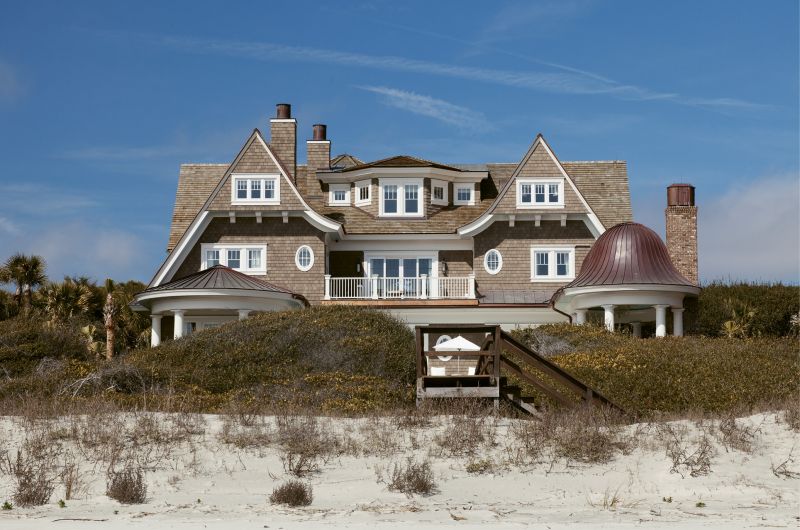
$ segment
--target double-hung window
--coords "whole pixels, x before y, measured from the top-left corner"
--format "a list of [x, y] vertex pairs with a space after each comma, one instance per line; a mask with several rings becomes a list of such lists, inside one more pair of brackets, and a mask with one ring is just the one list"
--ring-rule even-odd
[[380, 216], [406, 216], [413, 217], [423, 215], [423, 206], [421, 203], [422, 179], [381, 179], [379, 183], [381, 192], [380, 211]]
[[206, 269], [218, 265], [223, 265], [244, 273], [261, 275], [266, 274], [266, 245], [242, 243], [203, 243], [201, 251], [203, 261], [200, 269]]
[[279, 184], [278, 175], [242, 174], [232, 174], [232, 196], [231, 200], [232, 204], [279, 204]]
[[474, 205], [474, 185], [470, 184], [454, 184], [455, 191], [454, 204], [459, 205]]
[[564, 179], [543, 179], [519, 178], [517, 181], [517, 208], [560, 208], [564, 206]]
[[329, 184], [329, 204], [334, 205], [350, 205], [350, 183], [345, 183], [343, 184]]
[[531, 281], [554, 281], [559, 282], [573, 279], [575, 275], [575, 265], [574, 261], [575, 251], [574, 247], [545, 247], [535, 246], [531, 248]]

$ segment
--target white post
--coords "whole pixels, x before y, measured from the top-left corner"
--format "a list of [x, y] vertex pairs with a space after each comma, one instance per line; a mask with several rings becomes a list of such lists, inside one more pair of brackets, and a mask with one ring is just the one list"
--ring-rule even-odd
[[631, 323], [632, 327], [632, 330], [633, 336], [637, 338], [641, 338], [642, 329], [642, 325], [641, 322], [633, 322]]
[[155, 347], [160, 345], [161, 339], [161, 323], [162, 315], [151, 315], [151, 347]]
[[681, 337], [684, 333], [683, 328], [683, 316], [684, 308], [672, 308], [673, 318], [673, 335], [677, 337]]
[[615, 323], [614, 316], [614, 310], [615, 306], [612, 304], [608, 304], [602, 306], [604, 310], [604, 318], [605, 326], [609, 332], [614, 332], [614, 327]]
[[586, 324], [587, 309], [577, 309], [576, 312], [576, 322], [578, 325], [582, 325]]
[[476, 298], [475, 289], [475, 274], [471, 273], [468, 278], [468, 289], [467, 298], [472, 299]]
[[666, 337], [666, 308], [670, 306], [667, 305], [660, 304], [654, 306], [656, 313], [656, 337]]
[[247, 319], [251, 311], [249, 310], [238, 310], [238, 319], [241, 321]]
[[331, 298], [331, 290], [330, 286], [331, 282], [331, 275], [327, 274], [324, 277], [325, 284], [324, 285], [324, 300], [330, 300]]
[[420, 276], [420, 298], [423, 299], [427, 299], [428, 295], [428, 276], [424, 274]]
[[378, 298], [379, 293], [378, 288], [378, 281], [379, 277], [377, 274], [373, 274], [371, 278], [371, 298], [375, 300], [379, 299]]
[[184, 310], [173, 310], [174, 318], [174, 331], [173, 335], [174, 339], [178, 339], [183, 336], [184, 328]]

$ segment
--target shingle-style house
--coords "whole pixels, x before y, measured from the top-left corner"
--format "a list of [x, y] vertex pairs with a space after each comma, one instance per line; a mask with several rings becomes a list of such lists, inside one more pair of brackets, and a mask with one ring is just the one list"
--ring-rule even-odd
[[182, 164], [166, 257], [146, 290], [138, 295], [133, 306], [152, 315], [152, 344], [262, 311], [289, 309], [320, 304], [358, 304], [387, 310], [412, 325], [431, 323], [494, 324], [512, 327], [573, 320], [581, 324], [594, 313], [611, 328], [629, 323], [636, 334], [639, 322], [657, 320], [656, 335], [666, 335], [666, 311], [671, 308], [675, 334], [682, 334], [681, 316], [683, 297], [697, 295], [696, 211], [693, 186], [682, 184], [669, 187], [667, 214], [667, 247], [654, 232], [633, 222], [625, 161], [561, 162], [541, 134], [517, 163], [443, 164], [403, 155], [366, 163], [352, 155], [332, 156], [325, 125], [314, 125], [312, 139], [307, 141], [307, 165], [297, 164], [297, 124], [288, 104], [279, 104], [268, 139], [255, 129], [230, 164]]

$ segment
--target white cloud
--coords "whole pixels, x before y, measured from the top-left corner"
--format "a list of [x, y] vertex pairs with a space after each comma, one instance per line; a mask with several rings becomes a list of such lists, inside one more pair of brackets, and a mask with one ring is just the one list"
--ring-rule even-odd
[[375, 86], [358, 86], [357, 88], [381, 95], [384, 104], [415, 114], [425, 116], [450, 125], [477, 132], [491, 130], [492, 126], [481, 113], [454, 104], [447, 101], [415, 93], [394, 88]]
[[0, 101], [13, 102], [23, 95], [24, 91], [22, 83], [14, 69], [7, 63], [1, 60], [0, 61]]
[[686, 97], [677, 93], [656, 91], [629, 84], [620, 83], [602, 76], [567, 66], [535, 61], [530, 61], [558, 70], [553, 72], [504, 70], [439, 63], [396, 56], [383, 56], [263, 42], [208, 40], [185, 37], [157, 37], [145, 35], [137, 35], [142, 40], [189, 53], [210, 53], [266, 61], [323, 63], [448, 77], [555, 93], [582, 95], [607, 95], [625, 100], [658, 101], [724, 110], [751, 110], [769, 108], [769, 106], [733, 98], [708, 98]]
[[96, 161], [121, 161], [135, 159], [148, 159], [166, 157], [172, 157], [182, 152], [181, 148], [170, 146], [136, 147], [116, 146], [109, 146], [107, 147], [90, 147], [65, 150], [59, 154], [60, 157], [70, 159]]
[[18, 226], [10, 220], [4, 217], [0, 217], [0, 232], [4, 232], [11, 235], [16, 235], [20, 233], [20, 230]]
[[0, 194], [3, 198], [3, 208], [7, 211], [38, 216], [61, 214], [80, 211], [96, 206], [97, 202], [89, 197], [72, 194], [56, 187], [33, 184], [10, 184], [8, 185], [0, 185]]

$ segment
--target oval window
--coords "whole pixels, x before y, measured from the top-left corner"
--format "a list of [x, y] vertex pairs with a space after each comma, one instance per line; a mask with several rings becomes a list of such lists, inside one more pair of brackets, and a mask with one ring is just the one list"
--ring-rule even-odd
[[[436, 344], [437, 346], [441, 344], [450, 340], [451, 340], [451, 337], [447, 335], [442, 335], [437, 339]], [[439, 355], [441, 356], [437, 356], [438, 360], [445, 362], [446, 362], [452, 359], [452, 355]]]
[[493, 275], [498, 273], [502, 268], [502, 256], [499, 251], [495, 249], [491, 249], [485, 254], [484, 261], [484, 268], [488, 273]]
[[296, 253], [295, 260], [297, 268], [302, 271], [306, 271], [310, 270], [314, 263], [314, 256], [313, 251], [308, 245], [304, 245], [299, 247]]

